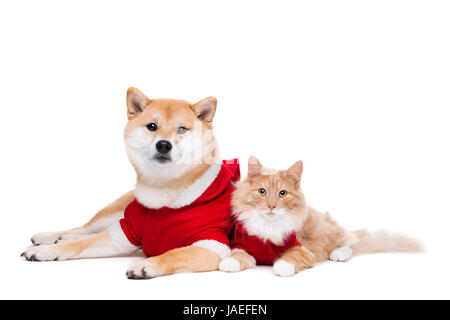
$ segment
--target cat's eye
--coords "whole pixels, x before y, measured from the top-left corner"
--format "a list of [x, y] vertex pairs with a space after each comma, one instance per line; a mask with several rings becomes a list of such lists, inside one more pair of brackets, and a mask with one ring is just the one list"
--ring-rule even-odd
[[259, 194], [263, 196], [264, 196], [268, 193], [267, 192], [264, 188], [259, 188], [258, 191]]
[[287, 192], [286, 190], [281, 190], [279, 193], [279, 197], [282, 198], [286, 197], [288, 193]]
[[153, 123], [148, 123], [150, 124], [146, 125], [146, 128], [150, 131], [155, 131], [157, 130], [157, 126], [156, 123], [152, 122]]
[[179, 134], [182, 134], [186, 133], [189, 129], [188, 129], [185, 127], [180, 127], [175, 131]]

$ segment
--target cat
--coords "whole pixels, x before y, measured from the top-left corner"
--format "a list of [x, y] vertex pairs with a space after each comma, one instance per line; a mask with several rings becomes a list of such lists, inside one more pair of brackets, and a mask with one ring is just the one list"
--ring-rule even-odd
[[232, 256], [224, 259], [220, 262], [219, 270], [226, 272], [237, 272], [254, 267], [258, 264], [273, 265], [274, 274], [280, 276], [292, 276], [305, 269], [313, 267], [317, 263], [329, 260], [340, 262], [348, 261], [354, 255], [358, 254], [382, 252], [417, 252], [422, 251], [421, 243], [400, 233], [390, 233], [383, 230], [371, 233], [364, 230], [348, 231], [334, 221], [328, 213], [323, 213], [307, 205], [304, 195], [300, 187], [303, 165], [302, 161], [295, 162], [289, 169], [280, 171], [264, 168], [256, 157], [250, 156], [248, 164], [248, 175], [246, 179], [237, 183], [236, 188], [232, 196], [232, 213], [235, 225], [230, 237]]

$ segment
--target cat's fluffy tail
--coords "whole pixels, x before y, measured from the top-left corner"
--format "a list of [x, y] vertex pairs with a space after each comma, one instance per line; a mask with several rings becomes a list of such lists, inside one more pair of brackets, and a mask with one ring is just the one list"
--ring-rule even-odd
[[357, 241], [351, 245], [354, 255], [387, 252], [423, 252], [423, 245], [417, 240], [400, 233], [393, 233], [386, 230], [381, 230], [374, 232], [369, 232], [365, 230], [357, 230], [352, 232], [357, 237]]

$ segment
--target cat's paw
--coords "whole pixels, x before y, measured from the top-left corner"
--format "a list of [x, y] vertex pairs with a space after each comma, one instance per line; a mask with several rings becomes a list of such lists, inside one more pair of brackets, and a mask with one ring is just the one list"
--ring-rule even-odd
[[59, 238], [60, 235], [58, 233], [54, 232], [46, 232], [42, 233], [39, 233], [35, 235], [31, 238], [31, 243], [32, 241], [33, 245], [48, 245], [56, 243], [56, 242]]
[[330, 255], [330, 260], [337, 262], [345, 262], [351, 259], [353, 252], [353, 251], [350, 247], [344, 246], [346, 247], [341, 247], [334, 250]]
[[234, 258], [233, 257], [229, 257], [222, 260], [219, 265], [219, 270], [223, 272], [239, 272], [240, 270], [240, 262]]
[[286, 277], [292, 276], [295, 275], [295, 268], [294, 264], [291, 263], [284, 260], [279, 260], [275, 262], [273, 266], [273, 270], [274, 274], [279, 276]]

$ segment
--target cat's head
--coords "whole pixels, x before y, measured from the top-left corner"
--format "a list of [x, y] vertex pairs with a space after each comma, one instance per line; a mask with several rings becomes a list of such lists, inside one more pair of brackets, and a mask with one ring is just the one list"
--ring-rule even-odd
[[274, 243], [282, 241], [283, 237], [294, 231], [298, 231], [306, 217], [307, 207], [304, 195], [300, 188], [301, 177], [303, 169], [303, 161], [298, 161], [286, 170], [276, 170], [264, 168], [261, 164], [255, 157], [250, 156], [248, 166], [248, 174], [247, 178], [237, 184], [237, 188], [233, 195], [232, 201], [233, 213], [237, 220], [243, 224], [249, 234], [257, 235], [265, 239], [269, 239]]

